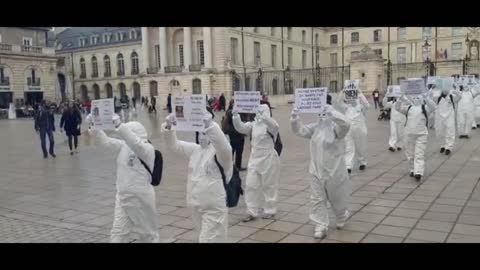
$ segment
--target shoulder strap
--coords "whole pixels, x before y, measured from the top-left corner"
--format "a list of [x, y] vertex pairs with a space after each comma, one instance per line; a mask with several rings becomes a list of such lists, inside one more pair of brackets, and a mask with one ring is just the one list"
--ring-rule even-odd
[[226, 178], [223, 167], [222, 167], [218, 161], [216, 154], [214, 157], [214, 160], [221, 174], [224, 186], [225, 188], [227, 184], [226, 183]]
[[427, 114], [425, 106], [427, 105], [423, 104], [422, 107], [422, 113], [423, 113], [426, 120], [426, 125], [428, 129], [428, 114]]
[[274, 135], [267, 130], [268, 135], [269, 134], [272, 139], [275, 145], [275, 139]]
[[455, 105], [452, 94], [448, 95], [450, 96], [450, 98], [452, 105], [455, 111]]
[[142, 159], [138, 158], [139, 160], [145, 168], [150, 174], [150, 176], [151, 174], [153, 178], [153, 176], [152, 171], [150, 169], [147, 165]]
[[407, 125], [408, 117], [408, 113], [412, 106], [411, 104], [407, 109], [406, 115], [406, 119], [405, 126]]

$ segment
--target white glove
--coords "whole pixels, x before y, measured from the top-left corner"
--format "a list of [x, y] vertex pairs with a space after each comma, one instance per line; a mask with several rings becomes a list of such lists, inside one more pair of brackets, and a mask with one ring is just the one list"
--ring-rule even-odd
[[327, 104], [326, 106], [325, 104], [325, 108], [324, 112], [326, 117], [332, 117], [333, 115], [333, 109], [334, 111], [333, 107], [329, 104]]
[[114, 114], [112, 118], [113, 123], [116, 129], [117, 128], [120, 126], [121, 122], [120, 116], [118, 114]]
[[299, 113], [297, 108], [296, 107], [292, 110], [291, 114], [291, 118], [294, 119], [298, 119], [299, 115], [298, 117], [298, 113]]
[[165, 120], [166, 120], [166, 128], [170, 129], [172, 125], [176, 125], [176, 118], [175, 114], [171, 113], [171, 114], [167, 116]]
[[210, 127], [210, 126], [212, 122], [212, 116], [209, 112], [205, 112], [203, 118], [204, 125], [205, 129], [209, 127]]
[[238, 117], [239, 115], [238, 111], [235, 107], [233, 110], [232, 108], [232, 116], [234, 117]]
[[91, 114], [87, 114], [89, 115], [85, 118], [85, 120], [89, 125], [93, 124], [93, 119]]

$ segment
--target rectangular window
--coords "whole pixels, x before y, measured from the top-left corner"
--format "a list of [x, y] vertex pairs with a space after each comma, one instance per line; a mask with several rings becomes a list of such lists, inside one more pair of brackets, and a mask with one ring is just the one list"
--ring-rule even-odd
[[204, 45], [203, 40], [198, 40], [197, 43], [197, 48], [199, 59], [198, 58], [198, 63], [203, 66], [205, 61], [204, 52]]
[[338, 36], [335, 34], [331, 35], [330, 36], [330, 44], [333, 45], [337, 45], [338, 43]]
[[406, 63], [406, 47], [398, 47], [397, 50], [397, 63], [402, 64]]
[[160, 45], [155, 45], [155, 54], [156, 64], [158, 65], [155, 65], [159, 68], [161, 68], [160, 53]]
[[4, 80], [4, 68], [2, 67], [0, 67], [0, 82], [3, 82]]
[[271, 27], [271, 36], [275, 36], [276, 32], [275, 34], [276, 31], [276, 28], [275, 27]]
[[260, 43], [258, 42], [254, 42], [254, 63], [255, 65], [259, 65], [261, 62], [261, 52]]
[[351, 33], [351, 43], [358, 43], [359, 41], [359, 32], [355, 32]]
[[397, 40], [405, 40], [406, 38], [406, 28], [404, 27], [400, 27], [398, 28], [397, 29]]
[[456, 43], [452, 43], [451, 46], [451, 51], [452, 59], [461, 59], [463, 54], [462, 49], [462, 43], [460, 42]]
[[288, 46], [287, 57], [287, 63], [290, 68], [292, 68], [292, 62], [293, 58], [292, 60], [293, 54], [293, 48], [289, 47]]
[[307, 52], [306, 50], [302, 50], [302, 68], [306, 68], [307, 56]]
[[350, 56], [351, 58], [350, 57], [351, 60], [355, 59], [359, 56], [360, 52], [358, 51], [352, 51]]
[[331, 81], [330, 80], [329, 87], [328, 91], [331, 92], [329, 91], [335, 92], [337, 89], [337, 81], [335, 80]]
[[26, 46], [33, 46], [33, 39], [28, 37], [23, 37], [23, 45]]
[[288, 27], [287, 30], [287, 39], [290, 40], [292, 39], [292, 27]]
[[302, 43], [306, 43], [306, 31], [304, 30], [302, 30]]
[[276, 53], [277, 47], [276, 45], [271, 45], [271, 63], [272, 67], [276, 67], [276, 59], [277, 51]]
[[425, 39], [430, 39], [432, 36], [432, 27], [423, 27], [422, 33], [422, 37], [425, 41]]
[[184, 59], [183, 48], [183, 44], [180, 44], [179, 47], [179, 65], [183, 67], [184, 65]]
[[318, 46], [319, 44], [319, 35], [317, 34], [315, 34], [315, 45]]
[[238, 39], [236, 38], [231, 38], [231, 59], [233, 64], [238, 64]]
[[338, 53], [331, 53], [330, 56], [330, 66], [336, 66], [338, 65], [337, 54]]
[[457, 36], [461, 35], [461, 33], [462, 27], [452, 27], [452, 36]]
[[117, 33], [117, 41], [121, 41], [122, 39], [122, 33]]
[[376, 42], [380, 42], [381, 40], [381, 30], [375, 30], [374, 32], [374, 36], [373, 41]]
[[382, 49], [375, 49], [373, 50], [376, 55], [382, 56]]

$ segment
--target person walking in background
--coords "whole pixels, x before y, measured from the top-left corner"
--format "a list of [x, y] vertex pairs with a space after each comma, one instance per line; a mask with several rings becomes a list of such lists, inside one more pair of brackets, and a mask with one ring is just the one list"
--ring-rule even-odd
[[156, 108], [156, 99], [153, 95], [151, 98], [151, 102], [152, 112], [155, 111], [153, 112], [157, 113]]
[[171, 93], [169, 93], [167, 97], [167, 107], [169, 115], [171, 112], [172, 114], [172, 110], [171, 97]]
[[230, 100], [228, 109], [225, 115], [225, 119], [222, 120], [224, 124], [222, 124], [222, 128], [224, 133], [228, 135], [230, 139], [230, 144], [232, 148], [232, 157], [234, 156], [235, 163], [234, 164], [236, 168], [240, 171], [244, 171], [247, 169], [242, 167], [242, 159], [244, 147], [245, 139], [245, 135], [238, 132], [235, 128], [233, 124], [232, 115], [233, 117], [233, 113], [234, 99]]
[[136, 96], [132, 97], [132, 102], [133, 108], [136, 108], [136, 97], [134, 97]]
[[77, 149], [78, 145], [78, 137], [81, 133], [80, 128], [82, 121], [81, 114], [77, 106], [74, 104], [65, 108], [60, 121], [60, 132], [62, 132], [62, 127], [65, 131], [65, 133], [68, 138], [68, 143], [70, 151], [70, 155], [74, 155], [72, 144], [72, 137], [73, 137], [75, 153], [78, 153]]
[[219, 99], [219, 109], [217, 110], [221, 111], [221, 110], [225, 111], [226, 105], [226, 99], [223, 93], [221, 93], [221, 95]]
[[375, 89], [372, 93], [373, 98], [374, 102], [375, 110], [377, 110], [377, 108], [380, 104], [379, 99], [380, 101], [380, 94], [378, 90], [379, 89]]
[[[53, 132], [55, 132], [55, 121], [53, 112], [49, 108], [49, 107], [45, 101], [42, 101], [36, 114], [35, 113], [34, 124], [36, 132], [40, 135], [41, 143], [42, 150], [44, 155], [44, 158], [48, 158], [48, 153], [54, 158], [56, 157], [54, 150], [54, 139]], [[48, 135], [49, 143], [50, 143], [49, 147], [49, 151], [47, 152], [46, 145], [46, 136]]]
[[85, 106], [86, 112], [88, 114], [90, 114], [91, 106], [91, 101], [89, 97], [88, 96], [85, 102]]

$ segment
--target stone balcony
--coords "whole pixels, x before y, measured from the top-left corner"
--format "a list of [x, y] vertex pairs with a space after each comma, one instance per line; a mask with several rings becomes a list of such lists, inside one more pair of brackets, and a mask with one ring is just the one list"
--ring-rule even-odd
[[147, 74], [157, 74], [159, 72], [159, 68], [157, 67], [150, 67], [148, 68], [147, 69]]
[[0, 53], [15, 54], [35, 55], [42, 56], [55, 56], [55, 52], [54, 48], [42, 47], [30, 46], [18, 45], [14, 45], [10, 44], [0, 43]]
[[165, 69], [165, 73], [181, 73], [183, 70], [183, 66], [166, 66]]
[[199, 64], [191, 64], [193, 65], [189, 65], [189, 71], [192, 72], [200, 72], [202, 69], [203, 65]]
[[35, 80], [31, 80], [33, 79], [30, 77], [28, 78], [27, 79], [27, 85], [30, 86], [40, 86], [40, 78], [35, 78]]

